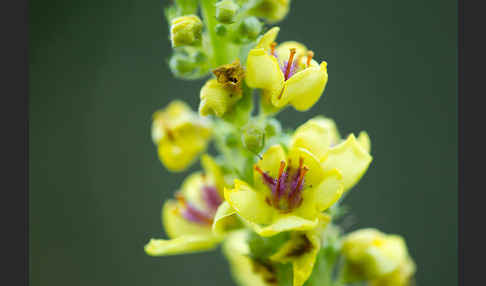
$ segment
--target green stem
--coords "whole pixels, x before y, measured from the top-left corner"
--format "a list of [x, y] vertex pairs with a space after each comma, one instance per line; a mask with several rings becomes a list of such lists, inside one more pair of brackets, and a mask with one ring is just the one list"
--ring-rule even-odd
[[201, 0], [201, 8], [202, 12], [203, 20], [205, 24], [209, 38], [211, 47], [213, 67], [216, 67], [225, 64], [229, 63], [232, 59], [232, 55], [231, 51], [235, 49], [230, 46], [227, 40], [222, 37], [220, 37], [216, 34], [215, 27], [218, 23], [215, 15], [216, 11], [215, 5], [217, 0]]

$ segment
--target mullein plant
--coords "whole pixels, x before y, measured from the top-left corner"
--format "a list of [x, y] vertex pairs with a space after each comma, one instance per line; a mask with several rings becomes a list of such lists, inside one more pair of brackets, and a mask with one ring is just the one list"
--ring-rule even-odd
[[[199, 161], [203, 170], [188, 175], [175, 194], [162, 205], [162, 223], [169, 239], [151, 238], [145, 246], [145, 252], [152, 256], [165, 256], [213, 250], [220, 245], [231, 267], [231, 274], [238, 285], [338, 286], [345, 285], [403, 286], [413, 284], [415, 264], [402, 237], [369, 228], [346, 233], [337, 220], [346, 210], [340, 203], [365, 173], [372, 161], [370, 139], [366, 132], [342, 136], [333, 119], [322, 116], [311, 118], [294, 130], [283, 129], [275, 116], [289, 106], [302, 113], [312, 107], [323, 95], [328, 79], [327, 62], [316, 60], [314, 52], [301, 43], [293, 41], [276, 42], [280, 27], [270, 25], [283, 19], [289, 11], [290, 0], [177, 0], [164, 11], [169, 24], [173, 54], [168, 63], [175, 77], [187, 80], [209, 78], [199, 92], [200, 102], [197, 112], [184, 102], [175, 100], [153, 114], [152, 136], [160, 161], [171, 172], [181, 172]], [[219, 154], [213, 156], [205, 153], [211, 140]]]

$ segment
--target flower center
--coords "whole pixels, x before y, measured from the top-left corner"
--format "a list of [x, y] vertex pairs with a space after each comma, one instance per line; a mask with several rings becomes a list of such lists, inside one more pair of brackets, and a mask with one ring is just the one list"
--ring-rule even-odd
[[223, 202], [215, 186], [205, 185], [201, 188], [202, 196], [202, 200], [204, 201], [206, 208], [202, 210], [186, 200], [186, 198], [181, 193], [176, 193], [175, 196], [179, 203], [179, 208], [178, 210], [182, 217], [191, 222], [192, 222], [204, 225], [212, 225], [214, 217], [219, 206]]
[[303, 159], [299, 158], [299, 167], [295, 170], [292, 169], [290, 159], [288, 165], [283, 161], [280, 162], [279, 172], [277, 178], [273, 178], [266, 172], [265, 172], [255, 165], [255, 170], [261, 174], [263, 182], [271, 189], [271, 195], [266, 198], [266, 202], [270, 205], [284, 212], [288, 212], [297, 207], [302, 203], [302, 193], [305, 181], [305, 175], [309, 169], [305, 166], [303, 166]]

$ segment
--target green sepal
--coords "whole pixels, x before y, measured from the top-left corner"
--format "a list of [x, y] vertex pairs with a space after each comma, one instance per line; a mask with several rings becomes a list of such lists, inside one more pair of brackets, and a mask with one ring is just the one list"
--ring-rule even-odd
[[278, 234], [270, 237], [263, 237], [254, 232], [250, 232], [247, 238], [250, 250], [250, 254], [251, 258], [258, 260], [265, 260], [267, 259], [279, 250], [282, 245], [290, 239], [290, 233], [284, 232]]
[[243, 82], [242, 85], [243, 96], [237, 103], [230, 112], [228, 112], [221, 118], [225, 121], [238, 127], [245, 125], [249, 120], [251, 116], [253, 109], [253, 90], [251, 89]]

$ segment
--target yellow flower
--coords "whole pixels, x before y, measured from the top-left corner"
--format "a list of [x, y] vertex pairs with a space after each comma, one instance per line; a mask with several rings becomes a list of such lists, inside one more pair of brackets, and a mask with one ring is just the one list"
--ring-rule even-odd
[[412, 259], [410, 257], [405, 261], [394, 271], [377, 279], [370, 281], [370, 286], [405, 286], [412, 285], [411, 280], [416, 270], [416, 266]]
[[209, 141], [211, 133], [211, 129], [208, 120], [200, 117], [194, 112], [183, 101], [172, 101], [165, 109], [155, 112], [153, 116], [152, 129], [152, 140], [158, 147], [158, 154], [161, 161], [169, 170], [177, 172], [183, 170], [193, 163], [200, 153], [205, 150]]
[[205, 116], [213, 114], [220, 118], [227, 113], [242, 97], [241, 83], [244, 76], [244, 71], [238, 59], [233, 62], [233, 63], [221, 66], [215, 69], [213, 72], [217, 78], [208, 80], [201, 90], [200, 95], [200, 100], [199, 111], [200, 115]]
[[303, 231], [315, 228], [318, 224], [319, 220], [326, 216], [322, 211], [326, 210], [339, 199], [343, 192], [343, 177], [338, 169], [328, 168], [324, 169], [318, 159], [320, 154], [317, 145], [313, 145], [311, 150], [305, 147], [302, 140], [294, 138], [287, 154], [281, 145], [273, 145], [265, 152], [261, 160], [255, 165], [254, 176], [254, 182], [252, 186], [242, 180], [235, 180], [234, 189], [225, 188], [224, 195], [225, 199], [239, 216], [256, 232], [262, 236], [271, 236], [284, 231]]
[[246, 64], [247, 69], [246, 78], [246, 82], [249, 87], [255, 88], [259, 88], [263, 90], [263, 99], [276, 108], [281, 108], [288, 104], [292, 105], [296, 110], [303, 111], [307, 110], [315, 104], [323, 93], [328, 80], [327, 67], [327, 63], [324, 61], [319, 64], [313, 59], [313, 52], [308, 50], [304, 45], [296, 42], [285, 42], [277, 46], [274, 41], [280, 28], [274, 27], [261, 37], [256, 47], [249, 52]]
[[234, 278], [240, 286], [277, 286], [276, 270], [272, 264], [260, 262], [253, 260], [250, 256], [250, 249], [247, 240], [248, 230], [243, 229], [238, 231], [232, 232], [223, 243], [223, 252], [229, 262], [231, 273]]
[[168, 200], [164, 205], [162, 213], [162, 221], [167, 234], [171, 238], [170, 240], [160, 239], [151, 239], [149, 243], [145, 246], [146, 253], [152, 256], [160, 256], [187, 253], [191, 252], [208, 250], [213, 248], [224, 238], [224, 230], [229, 229], [234, 221], [226, 220], [224, 225], [220, 224], [220, 231], [217, 235], [212, 232], [212, 224], [217, 210], [222, 201], [224, 185], [224, 178], [220, 168], [207, 154], [202, 157], [204, 173], [198, 172], [191, 175], [185, 180], [181, 188], [181, 191], [176, 194], [176, 200]]
[[249, 11], [249, 13], [255, 16], [263, 18], [271, 22], [276, 22], [281, 20], [288, 14], [290, 4], [290, 0], [263, 0], [256, 6]]
[[346, 259], [348, 272], [352, 275], [347, 279], [354, 280], [370, 280], [374, 281], [374, 285], [382, 285], [397, 286], [406, 285], [406, 283], [414, 271], [415, 267], [409, 255], [404, 239], [397, 235], [387, 235], [375, 229], [361, 229], [349, 234], [343, 239], [342, 248], [342, 252]]
[[302, 286], [308, 279], [312, 273], [317, 256], [319, 252], [321, 243], [320, 232], [326, 227], [330, 220], [326, 219], [327, 220], [321, 220], [319, 227], [310, 231], [302, 232], [292, 232], [291, 237], [280, 249], [277, 253], [274, 254], [269, 258], [273, 261], [281, 263], [291, 263], [293, 271], [293, 286]]
[[370, 147], [369, 137], [366, 132], [361, 132], [357, 140], [353, 134], [349, 135], [346, 140], [342, 140], [339, 136], [336, 126], [332, 120], [324, 117], [316, 117], [308, 121], [299, 127], [293, 135], [291, 143], [295, 146], [305, 148], [315, 155], [325, 171], [330, 171], [334, 169], [338, 169], [343, 177], [342, 181], [345, 192], [354, 186], [364, 174], [372, 160], [372, 158], [368, 152]]

